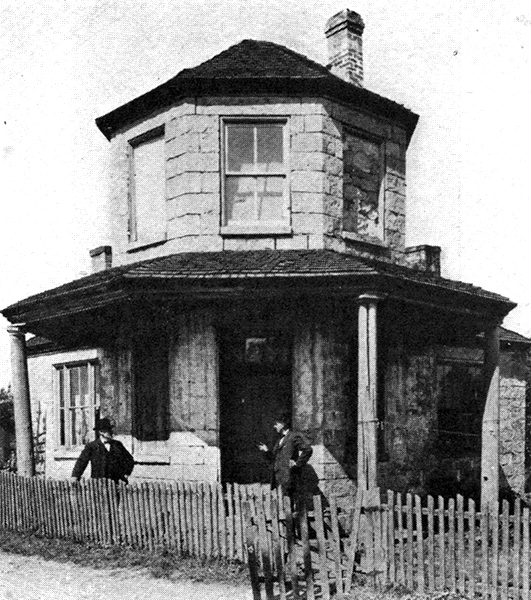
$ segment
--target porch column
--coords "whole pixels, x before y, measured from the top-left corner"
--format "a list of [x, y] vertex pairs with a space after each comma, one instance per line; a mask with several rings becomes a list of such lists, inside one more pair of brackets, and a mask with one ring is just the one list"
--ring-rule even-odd
[[498, 500], [499, 490], [499, 455], [500, 403], [499, 334], [499, 323], [495, 323], [485, 330], [485, 349], [484, 364], [486, 399], [482, 425], [481, 476], [481, 502], [482, 506], [491, 502]]
[[358, 468], [358, 486], [362, 489], [376, 488], [377, 480], [377, 303], [381, 298], [374, 294], [364, 294], [359, 297], [358, 324], [358, 453], [357, 458]]
[[7, 328], [11, 341], [12, 394], [13, 392], [15, 427], [17, 462], [17, 471], [19, 475], [29, 477], [35, 474], [30, 398], [25, 333], [22, 325], [12, 325]]

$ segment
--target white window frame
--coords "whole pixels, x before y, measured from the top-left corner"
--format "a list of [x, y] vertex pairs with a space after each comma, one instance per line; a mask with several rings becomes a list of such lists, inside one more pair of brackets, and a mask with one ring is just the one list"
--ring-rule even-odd
[[[134, 249], [161, 243], [167, 240], [167, 218], [164, 222], [161, 235], [153, 239], [139, 239], [137, 227], [137, 207], [135, 187], [135, 148], [147, 142], [161, 138], [165, 148], [165, 125], [160, 125], [128, 141], [129, 147], [129, 183], [128, 206], [128, 228], [127, 232], [128, 240], [128, 249]], [[167, 200], [167, 165], [165, 160], [164, 199]]]
[[[97, 413], [100, 407], [100, 401], [98, 389], [99, 363], [97, 359], [88, 359], [62, 363], [53, 365], [54, 369], [54, 394], [55, 416], [55, 447], [59, 450], [78, 450], [83, 447], [85, 443], [72, 444], [72, 412], [80, 409], [88, 406], [88, 432], [93, 431]], [[70, 402], [70, 383], [71, 369], [87, 365], [88, 381], [88, 405], [82, 405], [67, 406]], [[61, 420], [61, 411], [64, 411], [64, 444], [62, 443]], [[61, 394], [63, 398], [63, 407], [61, 407]], [[63, 374], [61, 390], [61, 371]]]
[[[290, 137], [288, 116], [233, 116], [221, 118], [222, 170], [221, 201], [221, 235], [279, 235], [292, 234], [291, 221], [290, 183], [289, 146]], [[268, 124], [270, 123], [283, 124], [283, 169], [276, 171], [259, 172], [255, 170], [249, 171], [228, 171], [228, 144], [227, 127], [234, 124]], [[286, 207], [286, 218], [279, 221], [251, 221], [228, 224], [227, 218], [226, 182], [231, 177], [269, 177], [284, 177], [283, 200]]]

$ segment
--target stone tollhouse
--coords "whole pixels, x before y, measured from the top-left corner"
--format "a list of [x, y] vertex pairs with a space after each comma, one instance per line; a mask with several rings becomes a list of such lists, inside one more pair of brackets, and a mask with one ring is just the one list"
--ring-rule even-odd
[[[313, 445], [312, 463], [324, 491], [348, 496], [355, 487], [381, 485], [399, 490], [436, 491], [454, 486], [465, 493], [496, 497], [501, 481], [521, 493], [524, 485], [525, 421], [525, 374], [520, 366], [530, 341], [499, 326], [515, 304], [503, 296], [440, 276], [440, 248], [433, 246], [406, 247], [406, 153], [419, 116], [404, 107], [363, 87], [362, 18], [346, 9], [327, 22], [328, 67], [272, 42], [245, 40], [96, 120], [113, 154], [106, 218], [112, 229], [112, 244], [92, 250], [93, 274], [23, 300], [1, 311], [10, 322], [20, 444], [30, 439], [28, 411], [45, 415], [44, 471], [48, 477], [67, 477], [83, 444], [91, 439], [97, 414], [112, 416], [120, 439], [136, 457], [135, 478], [250, 482], [268, 481], [268, 467], [255, 446], [258, 441], [270, 442], [273, 416], [286, 408]], [[22, 444], [18, 460], [24, 473], [26, 453]], [[25, 333], [36, 334], [25, 347]]]

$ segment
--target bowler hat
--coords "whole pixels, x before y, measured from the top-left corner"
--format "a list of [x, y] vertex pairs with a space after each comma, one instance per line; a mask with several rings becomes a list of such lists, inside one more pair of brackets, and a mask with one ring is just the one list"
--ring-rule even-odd
[[103, 431], [107, 431], [112, 432], [114, 428], [114, 426], [109, 418], [105, 417], [101, 417], [103, 418], [97, 420], [96, 425], [93, 430]]

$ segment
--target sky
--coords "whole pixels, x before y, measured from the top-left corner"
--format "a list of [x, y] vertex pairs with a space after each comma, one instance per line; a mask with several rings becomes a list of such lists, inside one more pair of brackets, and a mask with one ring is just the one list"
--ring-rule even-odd
[[[102, 215], [108, 189], [109, 144], [96, 127], [93, 120], [167, 80], [182, 69], [194, 66], [246, 38], [275, 41], [325, 64], [327, 60], [324, 30], [327, 19], [345, 7], [359, 12], [365, 21], [364, 44], [365, 87], [403, 104], [421, 116], [407, 155], [407, 245], [430, 244], [442, 246], [443, 276], [475, 284], [508, 297], [518, 303], [504, 325], [531, 337], [531, 271], [529, 267], [531, 185], [528, 179], [531, 156], [531, 9], [527, 0], [404, 0], [395, 3], [384, 0], [225, 0], [221, 1], [163, 0], [1, 0], [0, 11], [0, 307], [90, 273], [89, 249], [110, 242]], [[0, 316], [0, 388], [10, 382], [8, 324]]]

